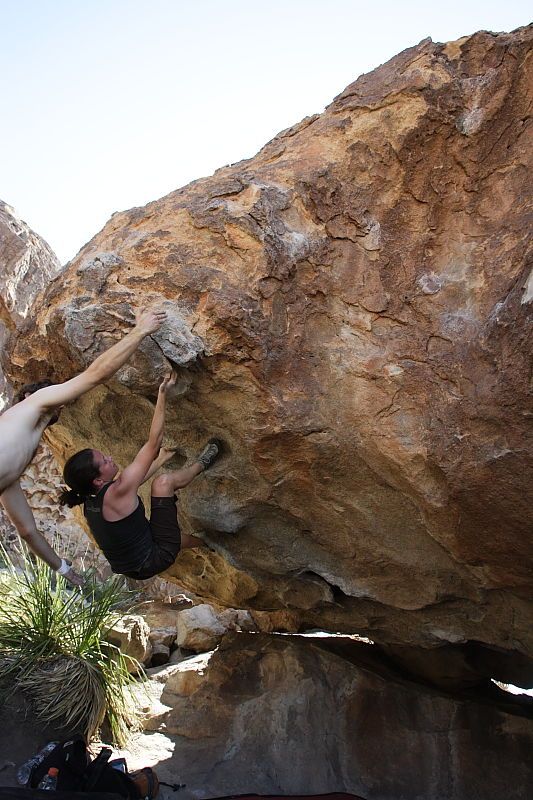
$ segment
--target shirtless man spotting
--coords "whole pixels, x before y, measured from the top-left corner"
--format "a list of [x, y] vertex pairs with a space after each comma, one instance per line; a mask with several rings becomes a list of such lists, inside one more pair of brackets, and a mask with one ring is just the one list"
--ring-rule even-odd
[[39, 388], [40, 384], [23, 387], [20, 393], [21, 401], [14, 404], [0, 416], [0, 501], [21, 537], [33, 553], [75, 585], [82, 585], [83, 579], [72, 570], [67, 562], [59, 557], [37, 529], [33, 514], [21, 489], [19, 478], [32, 459], [45, 428], [57, 421], [62, 407], [73, 402], [88, 391], [110, 379], [113, 375], [128, 359], [146, 336], [156, 331], [166, 319], [166, 312], [150, 309], [140, 313], [133, 330], [99, 357], [82, 373], [63, 383]]

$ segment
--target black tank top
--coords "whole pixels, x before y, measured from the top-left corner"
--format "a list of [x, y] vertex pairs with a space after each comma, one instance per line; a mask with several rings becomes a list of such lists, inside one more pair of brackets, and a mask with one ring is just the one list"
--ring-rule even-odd
[[102, 508], [105, 494], [112, 482], [102, 487], [96, 496], [88, 497], [84, 503], [84, 513], [92, 533], [98, 545], [109, 562], [114, 573], [122, 574], [138, 570], [146, 561], [152, 550], [153, 544], [149, 523], [146, 518], [143, 502], [139, 496], [137, 508], [125, 518], [117, 521], [109, 521], [104, 519]]

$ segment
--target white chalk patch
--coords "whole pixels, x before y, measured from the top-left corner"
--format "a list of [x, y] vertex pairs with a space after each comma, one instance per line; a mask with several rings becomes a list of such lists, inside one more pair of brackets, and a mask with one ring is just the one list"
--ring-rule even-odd
[[306, 235], [300, 232], [292, 230], [287, 230], [283, 235], [283, 240], [287, 248], [290, 257], [297, 259], [305, 257], [308, 254], [310, 245], [310, 238]]
[[392, 377], [397, 376], [403, 373], [404, 369], [400, 365], [396, 364], [387, 364], [385, 367], [385, 371], [388, 376]]
[[424, 274], [418, 278], [417, 283], [421, 290], [425, 294], [435, 294], [442, 288], [443, 282], [441, 277], [432, 272], [427, 274]]
[[522, 304], [530, 302], [533, 300], [533, 270], [532, 270], [524, 287], [524, 296], [521, 302]]

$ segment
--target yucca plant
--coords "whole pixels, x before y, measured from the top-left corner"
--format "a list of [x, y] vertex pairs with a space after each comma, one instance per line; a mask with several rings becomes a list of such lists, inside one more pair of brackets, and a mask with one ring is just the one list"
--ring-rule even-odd
[[88, 740], [94, 736], [103, 723], [107, 721], [114, 743], [121, 745], [125, 743], [131, 730], [137, 727], [139, 717], [138, 704], [132, 691], [137, 682], [127, 669], [133, 664], [136, 670], [141, 670], [140, 665], [104, 639], [106, 632], [123, 613], [129, 595], [124, 589], [122, 579], [115, 576], [103, 583], [88, 580], [82, 590], [69, 588], [64, 579], [39, 560], [33, 563], [26, 558], [24, 569], [15, 569], [11, 564], [3, 573], [0, 583], [0, 665], [3, 688], [21, 688], [31, 696], [37, 715], [46, 721], [72, 731], [82, 731]]

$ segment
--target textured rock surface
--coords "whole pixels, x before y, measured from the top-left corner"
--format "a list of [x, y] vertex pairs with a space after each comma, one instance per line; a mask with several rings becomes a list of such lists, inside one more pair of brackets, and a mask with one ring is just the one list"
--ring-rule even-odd
[[307, 794], [346, 791], [375, 800], [395, 798], [423, 798], [427, 800], [499, 800], [504, 797], [522, 800], [533, 792], [533, 771], [527, 755], [533, 741], [533, 720], [495, 710], [481, 704], [421, 689], [390, 674], [383, 675], [361, 664], [352, 664], [300, 638], [231, 633], [212, 656], [204, 655], [162, 670], [158, 677], [161, 691], [159, 702], [154, 701], [146, 727], [155, 732], [164, 733], [174, 745], [173, 755], [158, 765], [186, 785], [185, 799], [254, 792], [268, 794]]
[[38, 295], [61, 270], [61, 266], [56, 256], [46, 242], [18, 217], [14, 209], [0, 199], [0, 262], [2, 266], [0, 277], [0, 316], [2, 320], [15, 324], [26, 318], [29, 310]]
[[[106, 639], [120, 649], [124, 655], [137, 660], [140, 664], [148, 664], [152, 655], [152, 643], [149, 638], [150, 630], [142, 616], [134, 614], [130, 614], [123, 617], [113, 625], [113, 627], [107, 631]], [[135, 672], [136, 668], [134, 664], [128, 664], [128, 668], [131, 672]]]
[[41, 375], [51, 367], [59, 380], [82, 368], [126, 329], [135, 305], [163, 298], [172, 312], [169, 326], [147, 342], [116, 379], [67, 410], [52, 436], [58, 458], [88, 444], [111, 452], [122, 464], [131, 459], [146, 435], [157, 383], [169, 361], [178, 366], [181, 380], [169, 413], [168, 434], [190, 459], [208, 436], [216, 434], [226, 442], [225, 458], [181, 494], [181, 518], [184, 530], [201, 535], [217, 550], [181, 554], [169, 574], [199, 596], [233, 607], [294, 612], [300, 624], [361, 633], [383, 643], [429, 647], [472, 640], [507, 653], [532, 654], [532, 533], [527, 435], [531, 417], [526, 393], [529, 358], [527, 335], [532, 296], [528, 257], [528, 74], [531, 28], [508, 34], [479, 34], [444, 45], [425, 41], [350, 85], [320, 116], [309, 118], [277, 136], [255, 158], [220, 170], [147, 206], [116, 214], [52, 286], [25, 335], [12, 338], [10, 369], [14, 376]]
[[225, 634], [231, 630], [254, 630], [255, 626], [251, 616], [248, 612], [242, 610], [228, 609], [219, 614], [208, 604], [200, 604], [189, 609], [180, 612], [177, 619], [177, 643], [179, 647], [196, 652], [203, 652], [214, 649], [222, 640]]
[[[7, 332], [21, 325], [25, 319], [32, 304], [51, 279], [57, 275], [61, 269], [60, 263], [48, 244], [23, 221], [19, 218], [13, 208], [0, 199], [0, 349], [4, 348]], [[5, 385], [3, 377], [0, 372], [0, 401], [3, 394], [10, 395], [10, 387]]]

